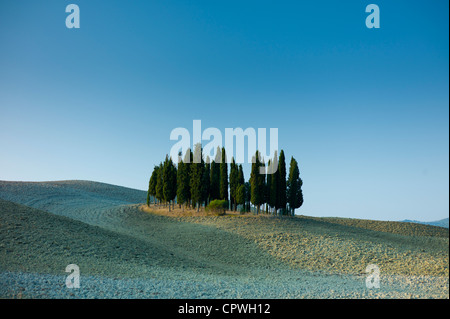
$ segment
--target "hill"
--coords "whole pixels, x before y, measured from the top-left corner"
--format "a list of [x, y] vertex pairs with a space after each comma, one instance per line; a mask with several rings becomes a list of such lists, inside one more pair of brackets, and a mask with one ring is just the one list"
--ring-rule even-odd
[[96, 220], [100, 213], [105, 214], [103, 213], [109, 209], [115, 208], [119, 206], [145, 202], [147, 193], [143, 191], [103, 183], [87, 181], [77, 181], [33, 182], [18, 182], [0, 181], [0, 198], [6, 200], [74, 219], [86, 222], [89, 224], [95, 225], [102, 220]]
[[146, 198], [147, 192], [120, 186], [97, 182], [78, 180], [70, 180], [66, 181], [36, 182], [20, 182], [0, 181], [0, 196], [9, 198], [12, 201], [22, 202], [25, 205], [45, 206], [53, 204], [51, 198], [57, 198], [57, 202], [65, 201], [69, 205], [71, 200], [76, 201], [85, 201], [90, 204], [100, 204], [97, 202], [110, 202], [111, 205], [135, 203], [145, 202]]
[[[144, 206], [146, 192], [106, 184], [84, 181], [63, 181], [38, 183], [0, 182], [0, 296], [11, 297], [23, 292], [22, 296], [35, 298], [46, 286], [44, 296], [70, 297], [67, 291], [49, 283], [64, 282], [66, 264], [77, 263], [81, 269], [86, 289], [76, 292], [75, 296], [83, 298], [93, 296], [171, 298], [367, 298], [373, 297], [386, 298], [424, 297], [448, 298], [448, 229], [418, 224], [335, 218], [317, 218], [305, 216], [278, 218], [261, 215], [190, 216], [169, 213], [163, 208]], [[383, 276], [384, 289], [373, 292], [364, 288], [365, 269], [368, 264], [378, 264]], [[113, 287], [105, 291], [104, 285]]]
[[446, 228], [449, 228], [449, 218], [445, 218], [437, 221], [428, 222], [424, 222], [415, 220], [403, 220], [403, 222], [407, 222], [412, 223], [422, 224], [434, 226]]

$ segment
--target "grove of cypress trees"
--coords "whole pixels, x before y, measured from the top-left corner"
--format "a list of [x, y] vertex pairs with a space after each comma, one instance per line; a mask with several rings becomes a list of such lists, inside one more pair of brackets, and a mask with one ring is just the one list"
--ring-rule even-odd
[[271, 211], [285, 215], [294, 215], [295, 209], [301, 207], [304, 201], [302, 190], [303, 182], [300, 177], [298, 162], [291, 156], [288, 179], [286, 179], [286, 164], [284, 151], [282, 149], [278, 157], [275, 151], [274, 158], [270, 159], [266, 168], [258, 150], [253, 158], [249, 182], [245, 182], [242, 164], [237, 165], [233, 156], [230, 166], [230, 176], [228, 176], [228, 166], [225, 148], [217, 148], [216, 158], [211, 163], [209, 156], [204, 162], [201, 144], [196, 144], [194, 153], [188, 148], [183, 160], [179, 160], [177, 167], [167, 154], [164, 163], [155, 166], [150, 177], [147, 195], [147, 206], [149, 206], [152, 196], [156, 205], [156, 201], [169, 203], [169, 212], [176, 196], [180, 209], [183, 204], [197, 206], [197, 212], [203, 203], [206, 207], [211, 200], [218, 199], [230, 201], [232, 210], [236, 211], [238, 205], [243, 205], [243, 211], [249, 211], [252, 203], [257, 209], [257, 215], [261, 210], [261, 205], [265, 205], [266, 212]]

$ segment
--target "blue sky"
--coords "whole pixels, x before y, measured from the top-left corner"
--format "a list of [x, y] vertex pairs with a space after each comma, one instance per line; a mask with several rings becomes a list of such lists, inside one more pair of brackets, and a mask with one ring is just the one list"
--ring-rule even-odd
[[[416, 219], [428, 221], [449, 217], [449, 90], [449, 39], [448, 1], [311, 1], [21, 1], [3, 0], [0, 5], [0, 179], [31, 181], [87, 179], [146, 190], [152, 168], [162, 160], [175, 142], [169, 139], [170, 132], [178, 126], [192, 130], [192, 120], [201, 119], [203, 128], [216, 127], [224, 133], [226, 127], [278, 128], [280, 148], [284, 149], [288, 161], [293, 155], [299, 163], [306, 203], [296, 213], [315, 216], [336, 216], [387, 220]], [[74, 2], [80, 7], [81, 29], [66, 29], [65, 6]], [[365, 7], [371, 3], [378, 4], [381, 14], [381, 29], [367, 29]], [[250, 170], [246, 167], [246, 180]]]

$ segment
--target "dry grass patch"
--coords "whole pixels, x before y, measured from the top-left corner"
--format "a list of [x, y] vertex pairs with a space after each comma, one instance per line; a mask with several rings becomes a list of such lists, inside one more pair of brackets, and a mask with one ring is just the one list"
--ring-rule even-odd
[[253, 213], [244, 213], [244, 214], [235, 211], [227, 210], [223, 213], [212, 212], [207, 210], [203, 207], [198, 210], [198, 212], [196, 208], [179, 207], [179, 205], [171, 206], [170, 211], [168, 206], [163, 204], [159, 205], [152, 204], [148, 206], [144, 204], [139, 206], [139, 209], [145, 212], [170, 217], [195, 217], [218, 216], [227, 216], [240, 217], [253, 216]]

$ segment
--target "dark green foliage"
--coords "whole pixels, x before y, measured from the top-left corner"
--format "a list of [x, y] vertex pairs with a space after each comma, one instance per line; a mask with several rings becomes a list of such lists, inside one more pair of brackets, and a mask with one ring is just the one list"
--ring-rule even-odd
[[273, 162], [271, 162], [272, 166], [271, 167], [271, 171], [272, 173], [270, 177], [270, 185], [268, 185], [269, 189], [269, 206], [273, 208], [275, 213], [277, 213], [279, 207], [278, 200], [278, 192], [279, 178], [278, 165], [278, 161], [277, 152], [275, 152]]
[[150, 197], [151, 195], [154, 199], [156, 195], [157, 171], [159, 166], [155, 166], [152, 172], [149, 182], [149, 186], [147, 196], [147, 206], [149, 206], [150, 202]]
[[184, 165], [183, 160], [180, 160], [179, 164], [178, 162], [177, 177], [177, 193], [176, 198], [177, 196], [177, 204], [179, 204], [181, 209], [181, 205], [185, 203], [184, 195], [182, 189], [183, 181], [183, 177]]
[[265, 195], [264, 179], [265, 174], [260, 174], [260, 167], [264, 166], [261, 160], [260, 155], [257, 150], [253, 159], [251, 171], [250, 181], [251, 189], [251, 201], [257, 208], [257, 214], [259, 214], [260, 206], [264, 203]]
[[239, 185], [243, 185], [245, 182], [244, 174], [242, 164], [239, 165], [238, 174], [238, 183]]
[[229, 205], [228, 201], [222, 200], [212, 200], [209, 204], [207, 208], [208, 211], [214, 212], [220, 215], [225, 214], [226, 210], [227, 210]]
[[249, 182], [245, 182], [244, 184], [245, 190], [245, 211], [249, 212], [250, 211], [251, 195], [251, 186]]
[[170, 210], [170, 203], [175, 199], [176, 193], [176, 186], [177, 178], [176, 180], [177, 174], [176, 169], [171, 158], [169, 158], [167, 154], [166, 157], [163, 167], [163, 192], [164, 200], [169, 203], [169, 212]]
[[211, 166], [209, 157], [208, 155], [206, 162], [205, 162], [203, 167], [202, 182], [202, 201], [205, 202], [205, 206], [207, 205], [210, 199], [210, 174]]
[[185, 155], [185, 159], [184, 163], [186, 164], [187, 168], [186, 167], [187, 181], [187, 186], [186, 186], [189, 191], [188, 190], [187, 197], [188, 195], [187, 201], [189, 204], [190, 206], [191, 198], [191, 192], [190, 183], [192, 167], [193, 159], [193, 154], [191, 149], [189, 148], [186, 153]]
[[190, 184], [189, 176], [190, 176], [189, 172], [190, 166], [182, 161], [180, 161], [178, 165], [177, 176], [177, 202], [180, 206], [188, 202], [190, 197], [190, 188], [189, 184]]
[[213, 160], [210, 167], [210, 200], [219, 199], [220, 195], [220, 162]]
[[[242, 206], [241, 211], [245, 211], [246, 209], [245, 205], [246, 201], [245, 185], [245, 181], [243, 169], [242, 164], [239, 164], [238, 171], [237, 185], [236, 196], [236, 205], [243, 205], [243, 208]], [[243, 197], [238, 199], [239, 191], [239, 190], [242, 186], [242, 188], [240, 196], [244, 196]]]
[[286, 206], [287, 202], [286, 193], [287, 186], [286, 185], [286, 168], [284, 151], [282, 149], [280, 152], [278, 163], [278, 172], [279, 174], [278, 179], [277, 200], [278, 208], [281, 209], [281, 214], [284, 215], [286, 214]]
[[156, 197], [156, 187], [157, 183], [159, 166], [156, 165], [153, 170], [150, 180], [149, 185], [149, 192], [151, 196]]
[[265, 193], [265, 201], [267, 205], [267, 207], [274, 207], [270, 205], [270, 195], [271, 187], [272, 175], [270, 171], [269, 172], [271, 165], [272, 161], [270, 159], [268, 162], [268, 169], [266, 173]]
[[236, 193], [238, 185], [239, 180], [239, 172], [237, 164], [236, 165], [235, 161], [233, 157], [232, 160], [230, 164], [230, 174], [229, 178], [230, 194], [231, 209], [236, 211]]
[[299, 175], [299, 170], [297, 161], [292, 157], [291, 159], [289, 173], [289, 177], [287, 183], [287, 200], [289, 205], [290, 215], [294, 216], [295, 209], [300, 207], [303, 203], [303, 196], [301, 187], [303, 183]]
[[[244, 184], [240, 184], [237, 189], [236, 194], [236, 204], [239, 205], [244, 205], [245, 203], [246, 196], [245, 191], [245, 186]], [[245, 207], [243, 210], [245, 211]]]
[[220, 165], [220, 185], [219, 183], [220, 189], [220, 199], [228, 201], [228, 164], [227, 162], [225, 149], [223, 146], [222, 151], [222, 153]]
[[155, 188], [156, 193], [156, 197], [161, 203], [164, 199], [163, 188], [163, 165], [161, 162], [160, 164], [157, 168], [157, 180]]
[[199, 207], [202, 200], [202, 179], [203, 173], [204, 167], [203, 169], [202, 155], [201, 144], [196, 144], [194, 152], [194, 162], [190, 164], [191, 166], [190, 186], [191, 192], [191, 196], [192, 204], [197, 206], [197, 212], [199, 209]]
[[[265, 169], [264, 170], [262, 173], [260, 169], [260, 173], [262, 181], [261, 191], [262, 193], [262, 205], [266, 204], [268, 195], [267, 192], [267, 178], [266, 180], [267, 174], [267, 169], [264, 160], [262, 160], [261, 164], [261, 168]], [[266, 210], [265, 211], [267, 214], [268, 205], [265, 205]]]

